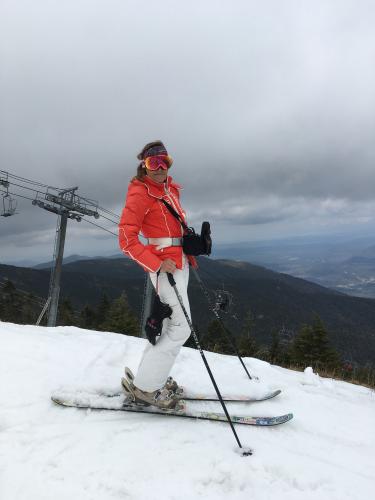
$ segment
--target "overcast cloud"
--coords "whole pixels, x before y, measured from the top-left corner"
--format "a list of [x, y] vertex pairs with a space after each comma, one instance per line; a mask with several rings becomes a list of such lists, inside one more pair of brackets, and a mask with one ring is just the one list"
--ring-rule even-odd
[[[58, 187], [80, 186], [80, 194], [99, 200], [100, 205], [120, 214], [129, 178], [137, 167], [136, 154], [147, 141], [162, 138], [175, 161], [170, 174], [184, 186], [183, 203], [195, 226], [205, 219], [211, 220], [216, 241], [246, 240], [334, 230], [374, 226], [375, 155], [375, 11], [373, 1], [359, 0], [282, 0], [264, 1], [238, 0], [146, 1], [106, 0], [0, 0], [0, 169]], [[20, 199], [18, 216], [0, 219], [0, 262], [51, 256], [56, 217]], [[67, 252], [93, 254], [118, 251], [115, 237], [86, 223], [69, 222]], [[117, 230], [111, 222], [98, 220], [106, 229]]]

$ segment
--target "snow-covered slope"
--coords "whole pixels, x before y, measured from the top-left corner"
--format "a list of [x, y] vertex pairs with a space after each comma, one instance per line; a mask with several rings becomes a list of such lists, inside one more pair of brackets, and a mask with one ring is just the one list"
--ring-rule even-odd
[[[275, 415], [292, 411], [295, 418], [287, 424], [272, 428], [236, 427], [243, 445], [253, 447], [254, 456], [244, 458], [235, 453], [236, 445], [228, 424], [186, 420], [170, 417], [114, 412], [97, 412], [59, 407], [50, 402], [50, 394], [59, 388], [119, 391], [124, 364], [136, 369], [145, 341], [117, 334], [87, 331], [71, 327], [47, 328], [0, 323], [0, 500], [49, 500], [170, 499], [323, 500], [367, 500], [372, 497], [375, 485], [375, 394], [368, 389], [319, 377], [307, 369], [305, 373], [293, 372], [250, 358], [245, 361], [251, 372], [259, 377], [259, 382], [248, 380], [236, 357], [207, 353], [208, 360], [223, 392], [258, 394], [269, 388], [280, 388], [284, 392], [274, 400], [253, 404], [231, 404], [231, 412], [253, 415]], [[198, 352], [183, 347], [173, 371], [173, 376], [184, 386], [212, 393], [212, 387]], [[216, 403], [197, 403], [199, 407], [221, 410]]]

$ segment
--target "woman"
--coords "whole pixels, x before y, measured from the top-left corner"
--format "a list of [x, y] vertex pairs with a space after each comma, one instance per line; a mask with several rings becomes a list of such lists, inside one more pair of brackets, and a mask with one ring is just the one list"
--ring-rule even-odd
[[[119, 226], [119, 241], [122, 251], [139, 264], [145, 271], [149, 272], [151, 280], [162, 302], [168, 304], [172, 310], [170, 318], [165, 319], [161, 336], [155, 345], [147, 344], [134, 380], [130, 370], [126, 370], [128, 377], [122, 380], [123, 387], [135, 403], [154, 405], [164, 409], [174, 408], [178, 400], [176, 390], [178, 385], [168, 376], [181, 347], [190, 336], [190, 329], [174, 291], [167, 278], [167, 273], [172, 273], [187, 312], [190, 316], [189, 302], [187, 292], [189, 273], [189, 263], [196, 267], [196, 258], [184, 254], [182, 248], [183, 229], [178, 219], [173, 216], [162, 200], [167, 201], [186, 223], [186, 217], [179, 200], [181, 187], [173, 181], [168, 172], [173, 162], [162, 142], [156, 141], [146, 145], [138, 156], [141, 161], [136, 175], [129, 184], [126, 200]], [[148, 241], [146, 245], [142, 244], [138, 237], [141, 232]]]

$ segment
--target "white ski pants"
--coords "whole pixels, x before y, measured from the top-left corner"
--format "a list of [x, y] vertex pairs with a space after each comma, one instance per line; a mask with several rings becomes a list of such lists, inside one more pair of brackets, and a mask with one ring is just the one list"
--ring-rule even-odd
[[[168, 280], [166, 273], [160, 273], [158, 280], [158, 291], [161, 301], [168, 304], [172, 309], [171, 319], [168, 318], [164, 319], [162, 332], [155, 345], [148, 343], [145, 349], [139, 365], [137, 374], [134, 381], [135, 386], [144, 391], [148, 392], [152, 392], [163, 387], [170, 372], [181, 347], [188, 338], [191, 332], [188, 324], [175, 292]], [[189, 264], [185, 255], [183, 261], [183, 270], [177, 269], [173, 274], [177, 288], [189, 317], [191, 319], [190, 309], [187, 291], [189, 276]], [[156, 273], [149, 273], [152, 283], [156, 290]]]

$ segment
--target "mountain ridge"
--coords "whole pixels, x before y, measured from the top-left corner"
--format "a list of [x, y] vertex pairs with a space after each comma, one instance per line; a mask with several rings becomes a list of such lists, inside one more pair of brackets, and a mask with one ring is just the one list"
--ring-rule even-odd
[[[250, 310], [254, 321], [253, 332], [258, 341], [265, 344], [270, 344], [272, 332], [281, 330], [296, 333], [303, 324], [311, 322], [315, 315], [319, 315], [328, 329], [330, 338], [334, 345], [345, 357], [362, 363], [371, 362], [375, 356], [375, 300], [350, 296], [314, 283], [282, 273], [278, 273], [258, 265], [226, 259], [215, 260], [201, 257], [199, 261], [199, 273], [206, 286], [212, 291], [224, 288], [234, 296], [234, 306], [230, 314], [223, 316], [224, 321], [235, 334], [239, 334], [246, 314]], [[81, 309], [87, 304], [96, 305], [104, 292], [112, 299], [116, 298], [125, 290], [131, 307], [140, 317], [146, 275], [140, 267], [128, 258], [121, 257], [117, 259], [81, 260], [63, 266], [61, 289], [61, 298], [68, 297], [76, 309]], [[10, 279], [19, 289], [32, 292], [41, 297], [46, 297], [48, 290], [50, 271], [0, 265], [0, 280]], [[193, 320], [200, 331], [205, 331], [209, 323], [214, 318], [195, 278], [191, 276], [189, 284], [189, 293]]]

